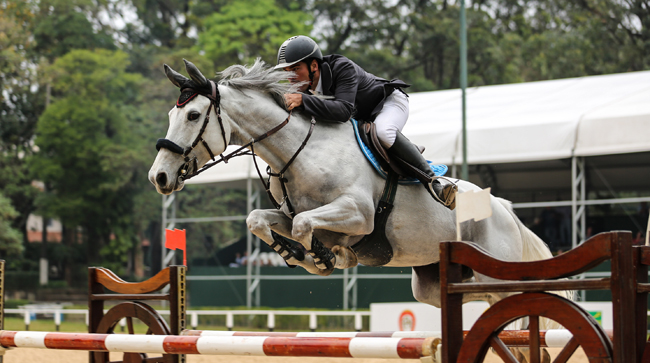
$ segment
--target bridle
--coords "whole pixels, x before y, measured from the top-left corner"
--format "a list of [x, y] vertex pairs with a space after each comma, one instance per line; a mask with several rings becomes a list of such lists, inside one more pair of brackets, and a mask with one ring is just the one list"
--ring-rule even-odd
[[[164, 148], [174, 153], [182, 155], [185, 162], [180, 169], [180, 175], [182, 180], [187, 180], [201, 173], [205, 168], [198, 169], [196, 156], [190, 158], [190, 155], [200, 141], [209, 153], [211, 160], [215, 159], [214, 154], [206, 142], [203, 138], [203, 134], [210, 120], [211, 109], [215, 109], [221, 130], [224, 144], [227, 144], [225, 130], [222, 119], [220, 115], [220, 96], [217, 85], [212, 81], [209, 81], [211, 86], [211, 94], [202, 93], [192, 88], [185, 88], [181, 89], [181, 94], [188, 92], [193, 94], [183, 102], [179, 99], [176, 104], [177, 107], [182, 107], [195, 97], [196, 95], [200, 94], [206, 97], [210, 100], [210, 105], [200, 130], [197, 136], [189, 148], [184, 148], [168, 139], [158, 139], [156, 145], [156, 149]], [[221, 159], [225, 162], [223, 154], [221, 154]]]
[[[203, 138], [203, 134], [210, 120], [210, 111], [214, 109], [219, 123], [224, 145], [228, 144], [221, 114], [220, 103], [220, 94], [217, 86], [214, 81], [208, 80], [211, 87], [211, 93], [207, 94], [188, 87], [181, 89], [181, 94], [188, 92], [193, 94], [183, 102], [179, 99], [176, 104], [178, 108], [182, 107], [198, 95], [206, 96], [211, 102], [198, 135], [189, 148], [184, 148], [169, 139], [158, 139], [156, 145], [158, 151], [162, 148], [183, 156], [185, 163], [179, 168], [179, 172], [181, 180], [187, 180], [222, 162], [226, 163], [232, 158], [243, 155], [252, 155], [256, 170], [273, 204], [278, 210], [286, 202], [291, 218], [296, 214], [294, 209], [289, 199], [285, 184], [289, 181], [283, 175], [306, 145], [312, 133], [316, 123], [315, 118], [312, 117], [309, 131], [301, 145], [283, 168], [277, 173], [272, 173], [270, 167], [267, 165], [267, 174], [269, 178], [265, 181], [261, 173], [255, 157], [254, 144], [263, 140], [275, 133], [287, 125], [292, 115], [292, 110], [283, 122], [270, 130], [254, 138], [234, 151], [226, 155], [220, 154], [220, 159], [215, 160], [215, 156], [208, 144]], [[210, 155], [211, 161], [199, 169], [197, 165], [197, 158], [189, 156], [200, 141]], [[270, 191], [270, 177], [277, 177], [280, 183], [283, 194], [283, 199], [279, 204]]]

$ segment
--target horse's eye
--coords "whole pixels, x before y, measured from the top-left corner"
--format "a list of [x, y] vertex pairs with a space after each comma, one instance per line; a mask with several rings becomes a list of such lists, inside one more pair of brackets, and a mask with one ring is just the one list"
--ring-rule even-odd
[[201, 114], [199, 112], [195, 111], [190, 111], [187, 116], [188, 120], [193, 121], [197, 120], [200, 116]]

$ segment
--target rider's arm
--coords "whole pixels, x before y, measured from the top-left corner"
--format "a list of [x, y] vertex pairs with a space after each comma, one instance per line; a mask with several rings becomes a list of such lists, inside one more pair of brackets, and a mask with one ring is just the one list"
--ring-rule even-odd
[[302, 100], [305, 111], [316, 117], [327, 121], [342, 122], [348, 121], [352, 116], [353, 113], [358, 84], [356, 71], [351, 61], [339, 62], [332, 67], [332, 86], [334, 89], [334, 99], [325, 99], [312, 95], [304, 94]]

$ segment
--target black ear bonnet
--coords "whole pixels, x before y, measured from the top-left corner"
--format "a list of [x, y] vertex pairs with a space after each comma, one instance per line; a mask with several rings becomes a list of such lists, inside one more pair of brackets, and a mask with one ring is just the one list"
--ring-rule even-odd
[[190, 101], [198, 95], [198, 93], [191, 91], [182, 91], [177, 101], [176, 105], [179, 109], [183, 107]]
[[180, 88], [181, 92], [176, 104], [177, 108], [182, 108], [199, 94], [212, 95], [212, 89], [210, 84], [204, 85], [199, 85], [195, 82], [189, 79], [182, 83]]

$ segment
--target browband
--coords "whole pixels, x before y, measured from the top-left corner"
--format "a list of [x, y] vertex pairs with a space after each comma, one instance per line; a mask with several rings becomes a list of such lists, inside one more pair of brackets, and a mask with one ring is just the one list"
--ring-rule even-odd
[[178, 99], [176, 105], [179, 109], [183, 107], [190, 101], [199, 94], [193, 90], [188, 89], [183, 91], [182, 90], [181, 94]]

